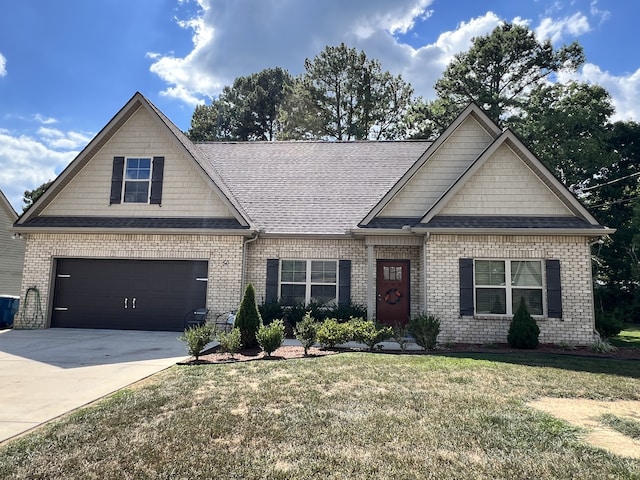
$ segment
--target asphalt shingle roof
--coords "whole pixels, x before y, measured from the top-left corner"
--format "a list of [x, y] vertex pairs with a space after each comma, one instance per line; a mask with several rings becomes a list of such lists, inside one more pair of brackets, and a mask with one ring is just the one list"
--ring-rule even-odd
[[217, 173], [241, 205], [255, 227], [270, 233], [307, 234], [342, 234], [356, 226], [431, 144], [425, 141], [391, 141], [387, 142], [219, 142], [195, 144], [208, 166], [204, 167]]

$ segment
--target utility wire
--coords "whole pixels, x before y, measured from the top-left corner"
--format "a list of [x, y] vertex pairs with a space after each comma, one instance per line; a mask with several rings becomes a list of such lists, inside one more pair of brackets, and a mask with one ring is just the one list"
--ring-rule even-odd
[[626, 176], [616, 179], [600, 184], [585, 188], [581, 189], [582, 192], [585, 192], [598, 188], [615, 183], [620, 181], [640, 175], [640, 171]]

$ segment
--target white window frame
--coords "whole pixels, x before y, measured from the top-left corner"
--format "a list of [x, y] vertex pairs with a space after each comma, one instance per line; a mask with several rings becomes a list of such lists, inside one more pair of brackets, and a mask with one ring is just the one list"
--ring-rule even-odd
[[[153, 176], [153, 157], [140, 156], [138, 157], [125, 157], [124, 169], [122, 179], [122, 183], [121, 202], [127, 204], [142, 205], [150, 203], [151, 187], [152, 180]], [[135, 179], [127, 179], [127, 170], [128, 164], [130, 160], [149, 160], [149, 178], [145, 180]], [[126, 201], [125, 192], [126, 187], [128, 183], [144, 183], [145, 181], [147, 184], [147, 193], [145, 202], [136, 202]]]
[[[513, 289], [539, 290], [541, 292], [542, 306], [542, 314], [530, 314], [535, 318], [544, 318], [547, 313], [546, 294], [545, 296], [546, 286], [546, 274], [545, 263], [542, 259], [534, 258], [479, 258], [474, 259], [473, 282], [473, 288], [474, 314], [479, 317], [512, 317], [515, 313], [513, 310]], [[533, 286], [511, 285], [511, 275], [512, 263], [521, 261], [532, 262], [536, 262], [540, 263], [541, 281], [541, 286]], [[490, 289], [497, 289], [501, 288], [505, 290], [505, 314], [495, 313], [479, 313], [477, 310], [477, 290], [483, 288]], [[484, 285], [476, 283], [476, 265], [478, 261], [483, 261], [504, 262], [505, 268], [505, 283], [502, 285]]]
[[[339, 301], [339, 261], [335, 259], [306, 259], [286, 258], [280, 260], [279, 271], [278, 290], [279, 298], [283, 298], [282, 293], [282, 285], [305, 285], [305, 297], [304, 304], [307, 305], [311, 302], [311, 294], [312, 286], [334, 286], [336, 294], [335, 297], [335, 304], [337, 305]], [[324, 282], [312, 281], [311, 276], [312, 271], [311, 266], [313, 262], [330, 262], [335, 264], [336, 278], [335, 282]], [[283, 263], [289, 261], [306, 262], [305, 273], [305, 282], [296, 282], [282, 281], [282, 275]], [[327, 305], [332, 304], [329, 301]]]

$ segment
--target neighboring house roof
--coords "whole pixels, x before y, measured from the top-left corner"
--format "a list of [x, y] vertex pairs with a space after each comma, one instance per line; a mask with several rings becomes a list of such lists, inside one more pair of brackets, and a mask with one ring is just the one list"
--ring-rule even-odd
[[14, 222], [18, 217], [16, 212], [2, 191], [0, 189], [0, 208], [4, 211], [6, 216]]
[[255, 226], [267, 233], [290, 234], [344, 234], [354, 227], [422, 154], [431, 143], [423, 141], [387, 141], [383, 142], [247, 142], [227, 143], [219, 142], [196, 144], [213, 169], [218, 171], [233, 194], [243, 206]]

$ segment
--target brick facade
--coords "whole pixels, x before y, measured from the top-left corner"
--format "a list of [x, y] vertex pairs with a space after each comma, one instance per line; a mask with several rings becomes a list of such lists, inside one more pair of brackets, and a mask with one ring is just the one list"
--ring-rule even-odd
[[587, 345], [594, 341], [594, 312], [589, 239], [585, 237], [543, 236], [486, 236], [432, 235], [426, 245], [425, 255], [427, 266], [427, 311], [442, 319], [441, 331], [438, 342], [489, 343], [505, 343], [511, 318], [461, 317], [459, 311], [459, 258], [528, 259], [560, 259], [562, 293], [563, 319], [538, 319], [541, 343], [564, 343], [576, 345]]
[[[21, 308], [15, 318], [15, 327], [24, 329], [45, 328], [49, 326], [54, 278], [55, 259], [63, 257], [74, 258], [138, 259], [171, 260], [207, 260], [209, 264], [207, 296], [207, 305], [211, 312], [210, 317], [238, 307], [241, 297], [241, 284], [243, 237], [237, 236], [104, 234], [29, 234], [27, 240], [22, 286], [22, 299]], [[43, 316], [36, 316], [36, 305], [31, 297], [23, 318], [23, 312], [25, 293], [29, 287], [37, 287]]]
[[[351, 301], [367, 306], [370, 294], [374, 296], [371, 305], [375, 305], [375, 260], [410, 260], [411, 317], [426, 311], [438, 316], [442, 322], [439, 342], [496, 343], [505, 342], [511, 318], [489, 318], [459, 317], [459, 258], [534, 259], [559, 259], [561, 267], [563, 319], [539, 319], [542, 343], [565, 343], [583, 345], [593, 342], [594, 312], [589, 244], [586, 237], [432, 235], [423, 247], [421, 238], [414, 237], [411, 243], [398, 236], [375, 240], [345, 239], [261, 238], [248, 244], [243, 256], [243, 236], [178, 235], [32, 234], [28, 236], [22, 286], [23, 300], [27, 287], [35, 286], [39, 290], [43, 317], [35, 318], [35, 306], [32, 302], [24, 313], [18, 312], [15, 321], [16, 328], [46, 328], [50, 324], [51, 290], [54, 284], [55, 259], [63, 257], [79, 258], [208, 260], [209, 264], [207, 303], [211, 317], [238, 307], [242, 296], [242, 281], [255, 284], [257, 302], [265, 300], [266, 259], [314, 259], [351, 260]], [[373, 284], [368, 288], [369, 268], [368, 245], [372, 246]], [[243, 257], [246, 262], [245, 276], [242, 271]]]

